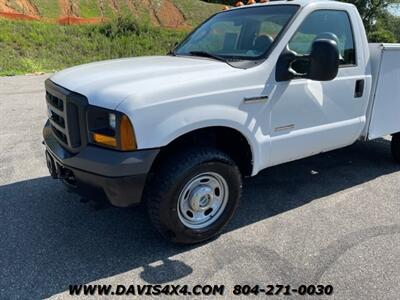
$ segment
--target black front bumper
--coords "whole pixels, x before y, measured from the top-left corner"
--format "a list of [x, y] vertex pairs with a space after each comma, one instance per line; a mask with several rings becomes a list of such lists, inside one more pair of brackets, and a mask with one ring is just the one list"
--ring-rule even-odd
[[155, 149], [131, 152], [121, 152], [88, 145], [77, 154], [72, 153], [63, 148], [55, 137], [49, 124], [47, 123], [43, 130], [44, 143], [46, 147], [46, 153], [47, 163], [50, 173], [54, 178], [61, 179], [66, 186], [71, 190], [91, 200], [102, 201], [108, 201], [113, 205], [119, 207], [127, 207], [137, 204], [141, 202], [144, 186], [151, 167], [160, 149]]

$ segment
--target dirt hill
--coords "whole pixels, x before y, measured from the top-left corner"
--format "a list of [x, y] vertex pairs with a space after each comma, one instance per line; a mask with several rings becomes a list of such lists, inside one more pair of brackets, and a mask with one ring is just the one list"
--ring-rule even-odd
[[129, 14], [141, 18], [146, 19], [156, 26], [180, 28], [178, 27], [188, 27], [198, 23], [214, 12], [221, 10], [221, 5], [212, 4], [197, 0], [0, 0], [0, 16], [17, 19], [38, 19], [46, 21], [56, 21], [62, 23], [93, 23], [122, 14]]

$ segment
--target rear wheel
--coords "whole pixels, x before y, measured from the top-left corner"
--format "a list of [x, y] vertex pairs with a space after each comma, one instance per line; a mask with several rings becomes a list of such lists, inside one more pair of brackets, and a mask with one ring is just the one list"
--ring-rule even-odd
[[392, 135], [391, 149], [394, 160], [398, 163], [400, 163], [400, 133], [399, 133]]
[[233, 215], [240, 198], [242, 182], [239, 170], [229, 156], [219, 150], [210, 148], [201, 149], [187, 149], [162, 162], [150, 180], [145, 195], [145, 199], [151, 221], [164, 237], [178, 243], [194, 243], [201, 242], [216, 236], [229, 221]]

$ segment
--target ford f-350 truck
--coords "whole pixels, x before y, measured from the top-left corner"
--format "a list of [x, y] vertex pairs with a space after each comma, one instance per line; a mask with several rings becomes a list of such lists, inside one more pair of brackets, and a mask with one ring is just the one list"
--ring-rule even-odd
[[74, 67], [55, 74], [46, 81], [46, 95], [49, 117], [43, 132], [48, 167], [52, 176], [62, 180], [65, 185], [86, 197], [98, 200], [104, 199], [116, 207], [126, 207], [145, 202], [152, 222], [165, 238], [182, 243], [197, 243], [217, 235], [232, 217], [240, 199], [243, 177], [256, 175], [265, 168], [350, 145], [358, 140], [371, 140], [392, 134], [392, 151], [395, 161], [400, 162], [400, 44], [369, 44], [359, 13], [354, 5], [331, 1], [294, 0], [269, 2], [235, 8], [215, 14], [196, 29], [180, 44], [166, 56], [130, 58], [106, 61]]

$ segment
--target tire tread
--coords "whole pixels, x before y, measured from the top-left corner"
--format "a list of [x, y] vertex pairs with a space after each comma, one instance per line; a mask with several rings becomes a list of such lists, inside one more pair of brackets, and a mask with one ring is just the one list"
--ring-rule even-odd
[[400, 163], [400, 133], [399, 133], [392, 135], [391, 149], [392, 155], [394, 159], [397, 163]]
[[[213, 162], [220, 162], [228, 165], [236, 169], [236, 172], [240, 173], [239, 169], [230, 157], [220, 150], [212, 148], [187, 148], [178, 152], [166, 161], [161, 162], [161, 163], [154, 172], [145, 191], [145, 201], [151, 222], [156, 229], [166, 238], [176, 242], [174, 239], [174, 235], [169, 232], [161, 222], [161, 204], [163, 200], [163, 196], [167, 194], [169, 190], [176, 182], [179, 177], [192, 168], [204, 163]], [[180, 243], [194, 243], [191, 240], [185, 241], [179, 240]]]

